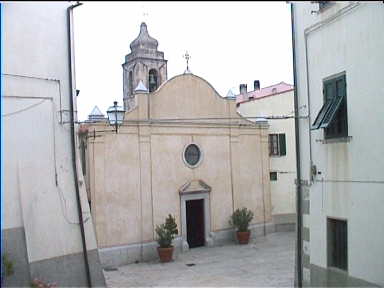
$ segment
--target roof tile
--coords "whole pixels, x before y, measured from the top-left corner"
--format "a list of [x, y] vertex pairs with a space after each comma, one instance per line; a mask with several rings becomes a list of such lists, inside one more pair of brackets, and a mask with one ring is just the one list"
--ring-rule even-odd
[[251, 91], [245, 94], [242, 94], [236, 95], [236, 103], [242, 103], [274, 95], [293, 90], [294, 86], [290, 84], [288, 84], [284, 82], [280, 82], [280, 83], [265, 87], [255, 91]]

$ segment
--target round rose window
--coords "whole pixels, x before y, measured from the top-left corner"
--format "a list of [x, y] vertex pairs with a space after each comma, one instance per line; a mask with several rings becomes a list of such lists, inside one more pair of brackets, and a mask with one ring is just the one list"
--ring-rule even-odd
[[184, 152], [184, 159], [186, 163], [190, 166], [196, 166], [199, 162], [201, 159], [201, 153], [199, 147], [195, 144], [191, 144], [187, 146]]

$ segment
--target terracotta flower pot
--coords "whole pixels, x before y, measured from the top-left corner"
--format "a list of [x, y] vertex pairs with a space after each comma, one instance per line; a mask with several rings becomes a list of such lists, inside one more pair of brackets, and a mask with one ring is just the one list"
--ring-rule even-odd
[[174, 248], [173, 246], [168, 248], [163, 248], [159, 247], [157, 248], [160, 260], [160, 262], [164, 262], [163, 263], [172, 261], [172, 257]]
[[237, 237], [239, 244], [248, 244], [250, 236], [250, 231], [245, 232], [241, 232], [237, 231]]

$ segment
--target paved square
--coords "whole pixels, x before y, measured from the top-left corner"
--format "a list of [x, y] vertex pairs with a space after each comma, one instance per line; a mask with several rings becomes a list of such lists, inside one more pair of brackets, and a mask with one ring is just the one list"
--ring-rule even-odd
[[108, 287], [151, 287], [155, 286], [190, 287], [234, 286], [263, 287], [293, 287], [294, 277], [295, 232], [276, 232], [265, 236], [260, 236], [253, 240], [247, 245], [228, 244], [215, 247], [202, 247], [191, 249], [187, 252], [179, 254], [174, 262], [168, 263], [159, 263], [159, 261], [126, 265], [121, 267], [116, 271], [104, 271], [105, 276]]

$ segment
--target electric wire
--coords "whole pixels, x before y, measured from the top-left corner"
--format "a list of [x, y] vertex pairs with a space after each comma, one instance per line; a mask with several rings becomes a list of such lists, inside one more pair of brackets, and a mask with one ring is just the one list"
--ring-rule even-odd
[[7, 117], [17, 114], [24, 112], [37, 106], [38, 106], [47, 100], [50, 100], [48, 99], [43, 99], [37, 103], [35, 103], [22, 109], [12, 112], [6, 114], [2, 114], [2, 117]]

